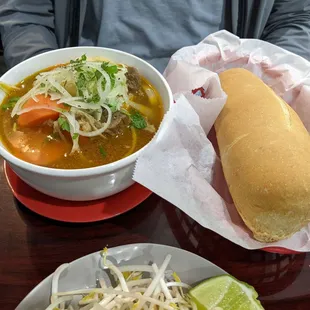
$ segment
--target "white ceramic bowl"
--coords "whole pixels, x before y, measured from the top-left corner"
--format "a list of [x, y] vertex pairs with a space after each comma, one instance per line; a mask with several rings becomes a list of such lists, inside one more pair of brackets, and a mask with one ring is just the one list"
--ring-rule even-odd
[[[106, 197], [117, 193], [127, 188], [133, 184], [132, 177], [135, 161], [144, 148], [129, 156], [113, 163], [92, 168], [71, 170], [61, 169], [55, 169], [38, 166], [19, 159], [7, 151], [0, 142], [0, 155], [4, 158], [19, 177], [31, 186], [41, 192], [54, 197], [67, 200], [82, 201], [93, 200]], [[67, 62], [84, 54], [90, 57], [101, 56], [116, 62], [126, 64], [134, 67], [153, 84], [161, 96], [164, 106], [164, 111], [168, 110], [173, 99], [172, 94], [167, 82], [163, 77], [156, 69], [146, 62], [128, 53], [110, 49], [97, 47], [76, 47], [57, 50], [38, 55], [23, 62], [14, 67], [2, 76], [0, 81], [10, 84], [15, 84], [30, 75], [38, 71], [53, 65]], [[4, 94], [0, 92], [0, 102], [3, 100]]]

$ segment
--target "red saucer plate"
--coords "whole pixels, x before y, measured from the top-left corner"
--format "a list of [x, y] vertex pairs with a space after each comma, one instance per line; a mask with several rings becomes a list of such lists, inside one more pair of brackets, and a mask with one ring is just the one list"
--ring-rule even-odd
[[280, 247], [267, 247], [260, 249], [266, 252], [278, 254], [283, 254], [287, 255], [296, 254], [300, 254], [303, 252], [300, 252], [284, 248]]
[[108, 219], [124, 213], [132, 209], [148, 198], [152, 193], [150, 190], [137, 183], [134, 184], [126, 190], [112, 196], [100, 200], [81, 202], [71, 201], [67, 201], [51, 197], [39, 192], [28, 185], [18, 177], [6, 162], [4, 162], [4, 170], [5, 176], [14, 196], [27, 208], [40, 215], [51, 219], [65, 222], [80, 223], [94, 222]]

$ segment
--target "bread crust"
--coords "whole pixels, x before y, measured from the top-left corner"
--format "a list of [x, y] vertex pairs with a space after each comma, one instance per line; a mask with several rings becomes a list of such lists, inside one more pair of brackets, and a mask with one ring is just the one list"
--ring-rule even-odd
[[310, 141], [309, 134], [296, 113], [290, 106], [279, 97], [261, 80], [250, 72], [244, 69], [231, 69], [219, 74], [222, 87], [229, 97], [215, 124], [216, 133], [224, 174], [232, 197], [236, 207], [243, 220], [252, 232], [255, 239], [264, 242], [272, 242], [288, 238], [310, 222]]

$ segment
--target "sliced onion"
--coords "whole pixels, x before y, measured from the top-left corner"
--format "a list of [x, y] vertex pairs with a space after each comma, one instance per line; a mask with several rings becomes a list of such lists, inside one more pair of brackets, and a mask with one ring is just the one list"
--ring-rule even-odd
[[49, 71], [43, 72], [41, 72], [38, 76], [46, 77], [44, 76], [46, 76], [58, 74], [63, 72], [63, 68], [57, 68]]
[[79, 137], [78, 137], [75, 139], [73, 139], [73, 135], [71, 135], [72, 137], [72, 141], [73, 143], [72, 148], [70, 154], [72, 154], [80, 150], [79, 144], [78, 141]]
[[148, 87], [143, 87], [144, 90], [148, 97], [149, 101], [151, 104], [152, 105], [157, 105], [158, 102], [157, 99], [155, 92], [150, 88]]
[[138, 111], [142, 114], [148, 117], [152, 117], [153, 113], [151, 109], [151, 108], [148, 107], [144, 105], [134, 102], [130, 100], [127, 101], [127, 102], [129, 106], [130, 106]]
[[[76, 108], [81, 109], [97, 110], [101, 109], [101, 106], [98, 104], [84, 103], [86, 102], [75, 100], [71, 100], [71, 98], [68, 99], [66, 98], [62, 99], [61, 99], [56, 103], [61, 104], [59, 103], [64, 103]], [[78, 98], [77, 96], [76, 98]]]
[[57, 93], [51, 93], [49, 94], [52, 101], [53, 100], [58, 100], [62, 98], [61, 94]]
[[63, 97], [63, 99], [60, 99], [58, 103], [65, 103], [75, 101], [81, 100], [84, 98], [82, 97]]
[[34, 95], [33, 94], [32, 98], [35, 102], [39, 102], [38, 98]]
[[94, 115], [93, 115], [96, 120], [99, 121], [100, 121], [100, 120], [102, 116], [102, 108], [99, 110], [94, 111]]
[[31, 98], [31, 94], [29, 93], [27, 93], [19, 99], [16, 103], [13, 109], [12, 108], [11, 117], [14, 117], [17, 113], [22, 105], [29, 99]]
[[11, 113], [11, 117], [14, 117], [24, 104], [24, 103], [35, 95], [41, 94], [45, 92], [44, 91], [38, 90], [39, 86], [35, 86], [37, 87], [34, 87], [17, 101]]
[[28, 112], [35, 110], [41, 109], [52, 110], [59, 113], [64, 114], [66, 113], [60, 108], [59, 109], [50, 107], [45, 105], [38, 105], [36, 106], [28, 107], [21, 110], [17, 113], [15, 114], [20, 115], [21, 115]]
[[62, 94], [67, 97], [72, 97], [70, 93], [56, 81], [51, 77], [53, 76], [48, 76], [48, 80], [51, 84], [53, 86]]
[[73, 111], [72, 108], [70, 112], [63, 112], [62, 115], [64, 115], [67, 119], [70, 125], [70, 132], [72, 136], [74, 133], [78, 133], [80, 126], [75, 117], [74, 109]]
[[87, 89], [85, 89], [82, 91], [83, 93], [84, 98], [89, 98], [89, 93]]

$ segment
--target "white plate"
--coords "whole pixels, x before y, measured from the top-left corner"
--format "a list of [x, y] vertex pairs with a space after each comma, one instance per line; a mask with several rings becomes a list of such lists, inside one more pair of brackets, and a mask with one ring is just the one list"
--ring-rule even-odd
[[[147, 244], [133, 244], [110, 248], [108, 253], [109, 259], [118, 265], [147, 264], [154, 262], [160, 265], [168, 254], [172, 254], [172, 258], [168, 268], [169, 269], [177, 272], [183, 282], [190, 284], [196, 283], [211, 277], [227, 273], [209, 261], [189, 252], [177, 248], [161, 245], [145, 243]], [[98, 278], [106, 277], [105, 272], [99, 267], [100, 255], [98, 252], [85, 256], [70, 263], [68, 267], [61, 275], [59, 282], [59, 291], [78, 289], [90, 287], [94, 287]], [[32, 290], [18, 306], [15, 310], [43, 310], [48, 306], [51, 292], [51, 287], [52, 275], [50, 275]]]

